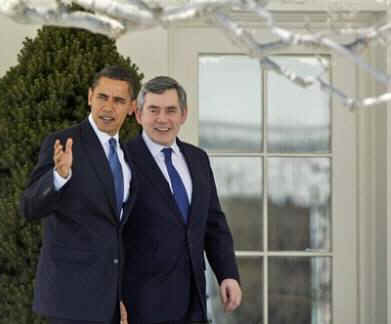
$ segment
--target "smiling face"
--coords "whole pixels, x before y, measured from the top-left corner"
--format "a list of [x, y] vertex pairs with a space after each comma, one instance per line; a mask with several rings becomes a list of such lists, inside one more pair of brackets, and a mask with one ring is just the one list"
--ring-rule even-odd
[[136, 103], [131, 98], [131, 97], [127, 81], [116, 80], [105, 77], [101, 77], [95, 87], [89, 89], [88, 103], [91, 108], [92, 117], [99, 130], [113, 136], [119, 131], [127, 115], [132, 115]]
[[181, 110], [176, 89], [169, 89], [160, 94], [153, 93], [149, 92], [145, 95], [143, 108], [136, 111], [136, 119], [150, 138], [156, 143], [163, 145], [172, 145], [182, 125], [186, 121], [187, 115], [187, 109]]

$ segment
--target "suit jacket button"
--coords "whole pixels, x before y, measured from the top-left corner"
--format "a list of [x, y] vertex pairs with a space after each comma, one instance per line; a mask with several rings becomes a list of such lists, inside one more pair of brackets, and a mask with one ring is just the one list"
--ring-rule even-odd
[[114, 264], [118, 264], [119, 262], [119, 260], [118, 259], [114, 259], [113, 262]]

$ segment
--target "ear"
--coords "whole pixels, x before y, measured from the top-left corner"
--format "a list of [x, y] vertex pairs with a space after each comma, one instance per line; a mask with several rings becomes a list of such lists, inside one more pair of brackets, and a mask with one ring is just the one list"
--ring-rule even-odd
[[92, 99], [93, 95], [93, 91], [92, 88], [89, 88], [88, 91], [88, 105], [91, 106]]
[[142, 110], [138, 109], [135, 109], [135, 117], [138, 124], [142, 126]]
[[188, 113], [188, 111], [187, 106], [182, 113], [181, 124], [184, 124], [187, 119]]
[[130, 102], [130, 106], [128, 114], [129, 116], [133, 115], [134, 112], [135, 114], [136, 108], [136, 101], [135, 99]]

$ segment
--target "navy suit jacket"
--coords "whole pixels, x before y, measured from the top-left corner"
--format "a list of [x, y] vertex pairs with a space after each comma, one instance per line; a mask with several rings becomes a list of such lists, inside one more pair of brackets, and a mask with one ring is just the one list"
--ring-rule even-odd
[[124, 275], [124, 300], [128, 309], [129, 323], [153, 323], [179, 319], [187, 315], [193, 319], [206, 320], [205, 273], [204, 250], [219, 282], [227, 278], [239, 279], [232, 238], [225, 216], [220, 207], [214, 179], [207, 154], [195, 146], [176, 140], [188, 166], [192, 181], [193, 190], [187, 225], [185, 224], [171, 192], [169, 185], [140, 135], [124, 147], [128, 151], [138, 175], [138, 195], [129, 220], [125, 227], [124, 240], [126, 257]]
[[[74, 320], [107, 321], [113, 316], [114, 308], [118, 303], [123, 258], [122, 233], [124, 224], [127, 220], [136, 196], [135, 173], [132, 166], [132, 185], [128, 201], [125, 205], [122, 221], [118, 220], [116, 214], [115, 191], [110, 166], [100, 142], [88, 120], [84, 120], [81, 124], [48, 136], [42, 144], [39, 156], [39, 161], [32, 173], [31, 180], [23, 194], [21, 205], [24, 216], [28, 219], [42, 219], [44, 233], [36, 277], [33, 308], [38, 313], [52, 317]], [[53, 173], [53, 144], [58, 137], [64, 145], [68, 137], [73, 138], [73, 154], [72, 177], [59, 192], [54, 190]]]

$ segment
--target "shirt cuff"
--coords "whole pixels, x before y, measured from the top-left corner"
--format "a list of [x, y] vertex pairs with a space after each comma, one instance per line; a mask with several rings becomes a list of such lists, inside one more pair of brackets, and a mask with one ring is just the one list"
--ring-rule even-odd
[[71, 168], [69, 174], [67, 178], [63, 178], [63, 177], [59, 175], [56, 169], [53, 169], [54, 175], [54, 187], [55, 191], [59, 191], [70, 179], [72, 175], [72, 170]]

